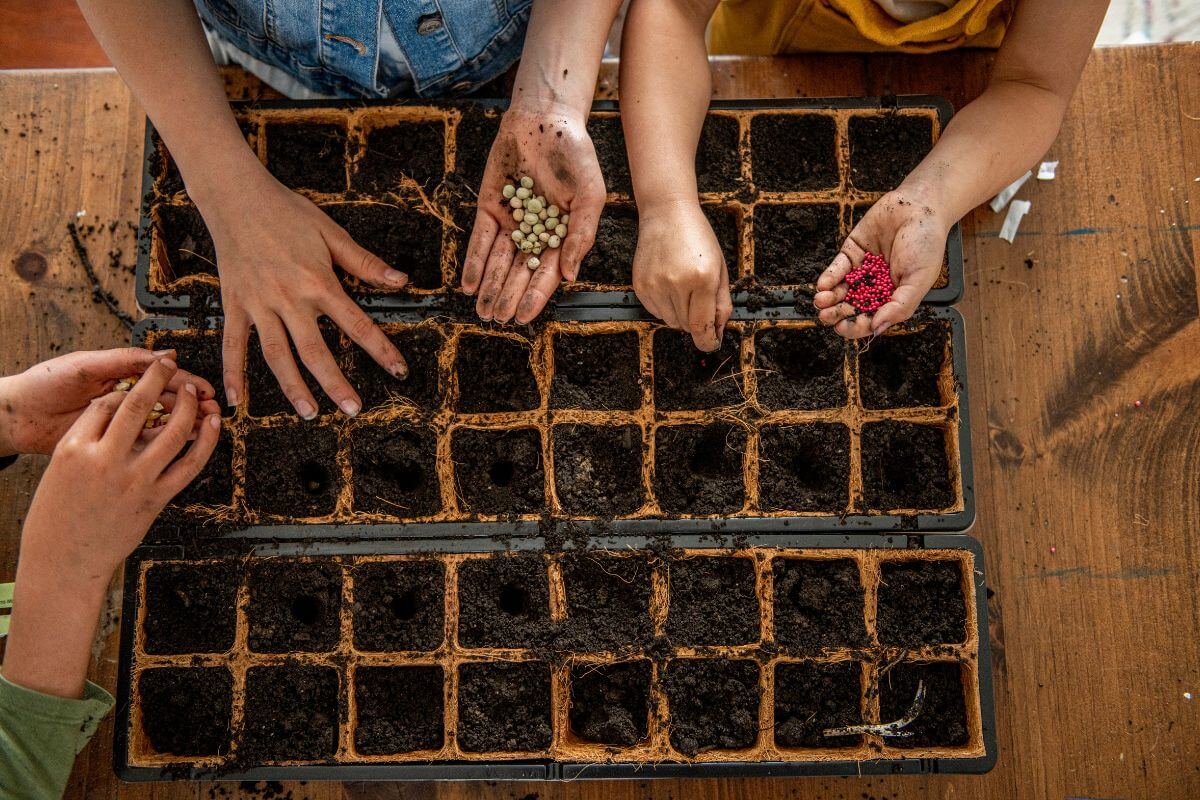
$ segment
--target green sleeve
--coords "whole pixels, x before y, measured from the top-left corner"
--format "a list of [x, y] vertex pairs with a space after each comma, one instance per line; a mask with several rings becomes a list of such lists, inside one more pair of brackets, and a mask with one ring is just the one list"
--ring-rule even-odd
[[102, 718], [109, 712], [114, 704], [113, 697], [100, 687], [88, 681], [82, 700], [51, 696], [17, 686], [0, 675], [0, 800], [44, 800], [61, 798], [76, 756], [90, 740]]

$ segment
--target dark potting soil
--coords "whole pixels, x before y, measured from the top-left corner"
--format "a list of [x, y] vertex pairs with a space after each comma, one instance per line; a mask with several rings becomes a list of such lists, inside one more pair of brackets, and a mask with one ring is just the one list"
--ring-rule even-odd
[[191, 668], [167, 667], [146, 669], [140, 674], [138, 682], [142, 713], [142, 724], [150, 744], [157, 753], [188, 757], [215, 755], [229, 750], [231, 741], [232, 676], [226, 667]]
[[515, 648], [530, 647], [538, 641], [550, 622], [547, 563], [537, 554], [465, 561], [458, 569], [458, 594], [460, 610], [458, 641], [462, 647], [494, 647]]
[[745, 498], [743, 479], [743, 458], [746, 442], [746, 432], [742, 427], [726, 424], [686, 425], [660, 427], [655, 434], [655, 459], [654, 488], [662, 510], [667, 514], [708, 515], [735, 513], [741, 509]]
[[813, 423], [802, 425], [772, 425], [761, 428], [759, 451], [760, 473], [760, 504], [764, 511], [821, 511], [836, 513], [846, 508], [849, 500], [850, 438], [848, 428], [838, 423]]
[[649, 698], [651, 667], [649, 660], [638, 660], [629, 662], [598, 665], [594, 664], [578, 664], [571, 669], [570, 711], [569, 715], [571, 730], [576, 736], [587, 741], [616, 746], [631, 746], [645, 740], [648, 736]]
[[231, 437], [227, 430], [222, 429], [216, 447], [200, 473], [179, 493], [172, 500], [169, 507], [178, 510], [194, 504], [214, 506], [229, 506], [232, 502], [233, 483], [232, 474], [233, 445]]
[[342, 571], [337, 563], [312, 563], [283, 559], [269, 559], [257, 562], [251, 568], [248, 579], [249, 601], [247, 612], [249, 646], [252, 651], [264, 653], [321, 652], [335, 649], [340, 638], [340, 617], [342, 586]]
[[864, 646], [867, 642], [864, 614], [864, 592], [857, 564], [851, 559], [777, 559], [774, 563], [774, 614], [775, 642], [791, 652], [816, 653], [825, 648], [843, 648]]
[[355, 731], [355, 749], [362, 755], [382, 755], [441, 749], [444, 743], [444, 675], [440, 666], [414, 666], [374, 667], [358, 666], [355, 671], [355, 697], [357, 713], [357, 725]]
[[185, 188], [181, 174], [176, 163], [156, 131], [151, 133], [153, 149], [150, 155], [150, 171], [154, 179], [154, 185], [156, 190], [160, 195], [169, 196], [182, 192]]
[[654, 380], [654, 402], [658, 411], [695, 410], [707, 409], [740, 403], [745, 396], [741, 381], [741, 365], [740, 333], [726, 328], [719, 350], [706, 353], [695, 348], [690, 332], [659, 328], [653, 334]]
[[756, 208], [754, 214], [755, 260], [755, 275], [760, 283], [771, 286], [802, 284], [813, 285], [839, 251], [842, 241], [840, 233], [840, 208], [836, 205], [763, 205]]
[[756, 572], [754, 563], [751, 559], [732, 557], [698, 557], [672, 560], [669, 565], [670, 600], [666, 628], [666, 635], [675, 646], [731, 646], [749, 644], [760, 639], [760, 610], [756, 590]]
[[680, 659], [669, 662], [664, 679], [670, 714], [670, 740], [673, 747], [689, 757], [713, 749], [734, 749], [751, 747], [756, 744], [759, 731], [760, 669], [757, 663], [747, 660], [708, 660]]
[[740, 240], [739, 221], [740, 213], [736, 208], [706, 205], [701, 208], [714, 232], [723, 255], [728, 276], [731, 284], [738, 280], [740, 269]]
[[174, 564], [157, 564], [148, 569], [145, 579], [146, 603], [144, 648], [150, 654], [218, 653], [228, 651], [233, 645], [235, 633], [235, 608], [239, 578], [234, 563]]
[[881, 721], [888, 722], [899, 720], [907, 714], [915, 698], [919, 682], [923, 682], [925, 687], [924, 705], [916, 720], [905, 728], [912, 735], [905, 737], [886, 737], [886, 744], [896, 748], [947, 747], [966, 745], [968, 741], [967, 716], [960, 665], [956, 663], [901, 663], [882, 675], [879, 684]]
[[441, 399], [439, 354], [444, 344], [444, 337], [436, 327], [418, 327], [387, 334], [389, 338], [401, 353], [408, 367], [408, 376], [403, 379], [398, 379], [379, 366], [367, 352], [357, 347], [351, 348], [345, 373], [347, 379], [360, 395], [363, 413], [391, 404], [414, 405], [424, 413], [431, 414], [436, 411]]
[[329, 124], [312, 124], [268, 123], [265, 127], [267, 162], [267, 169], [282, 183], [290, 189], [305, 189], [326, 193], [337, 193], [346, 191], [346, 163], [347, 133], [341, 125]]
[[427, 189], [441, 179], [444, 169], [444, 123], [439, 121], [400, 123], [367, 132], [365, 148], [351, 176], [351, 186], [354, 190], [371, 194], [400, 191], [400, 184], [405, 177], [413, 179]]
[[620, 118], [615, 116], [608, 117], [590, 116], [587, 125], [587, 131], [592, 140], [608, 193], [632, 194], [632, 186], [624, 137]]
[[350, 431], [350, 451], [354, 492], [354, 506], [356, 510], [408, 518], [429, 516], [441, 510], [440, 481], [436, 468], [436, 435], [430, 428], [400, 422], [382, 426], [359, 427]]
[[703, 124], [696, 154], [696, 171], [698, 192], [731, 192], [737, 190], [741, 184], [740, 157], [738, 147], [740, 133], [738, 119], [719, 115], [708, 114]]
[[928, 117], [888, 114], [851, 117], [848, 128], [850, 180], [854, 187], [869, 192], [889, 191], [896, 188], [933, 147], [933, 124]]
[[837, 188], [839, 181], [836, 141], [836, 123], [833, 117], [815, 114], [759, 115], [752, 118], [750, 125], [752, 172], [755, 186], [758, 190], [775, 192], [812, 191]]
[[248, 669], [246, 679], [245, 716], [238, 758], [241, 763], [254, 764], [270, 761], [331, 759], [337, 751], [339, 715], [339, 678], [336, 668], [288, 662], [280, 666], [255, 666]]
[[180, 368], [206, 380], [211, 384], [217, 394], [222, 416], [232, 416], [236, 407], [223, 403], [224, 391], [222, 341], [222, 333], [219, 329], [213, 333], [197, 332], [179, 333], [168, 331], [157, 332], [152, 342], [153, 350], [176, 349], [176, 360]]
[[856, 662], [822, 663], [818, 662], [778, 663], [775, 674], [775, 741], [778, 746], [792, 748], [830, 748], [859, 746], [863, 740], [860, 735], [826, 737], [824, 731], [831, 728], [862, 724], [861, 695], [861, 665]]
[[246, 435], [246, 472], [245, 489], [246, 501], [252, 509], [266, 513], [297, 517], [322, 516], [333, 513], [341, 485], [340, 471], [336, 463], [337, 435], [333, 428], [306, 423], [267, 428], [252, 428]]
[[169, 280], [198, 275], [218, 275], [217, 260], [214, 243], [199, 210], [193, 205], [159, 205], [157, 209], [160, 236], [164, 245], [171, 274], [163, 277]]
[[961, 569], [958, 561], [918, 561], [909, 563], [883, 563], [878, 595], [878, 636], [881, 644], [917, 647], [924, 645], [957, 644], [966, 641], [966, 612]]
[[862, 431], [863, 502], [868, 508], [881, 510], [904, 509], [936, 510], [949, 507], [954, 501], [946, 448], [946, 434], [942, 427], [888, 421], [864, 425]]
[[[295, 414], [293, 405], [284, 393], [263, 354], [260, 339], [256, 331], [252, 331], [247, 346], [247, 380], [249, 392], [248, 411], [251, 416], [259, 417], [280, 414]], [[302, 361], [293, 342], [289, 342], [291, 356], [313, 398], [320, 413], [332, 413], [337, 407]], [[332, 356], [337, 360], [343, 351], [339, 330], [330, 325], [322, 324], [320, 328], [322, 337]]]
[[501, 116], [499, 110], [470, 107], [465, 110], [457, 126], [455, 170], [470, 188], [477, 190], [481, 185], [488, 157], [500, 126]]
[[921, 406], [939, 406], [944, 403], [938, 382], [946, 359], [949, 326], [941, 323], [931, 323], [917, 332], [877, 337], [867, 351], [858, 355], [860, 394], [864, 407], [875, 409]]
[[847, 400], [844, 369], [846, 341], [831, 330], [823, 327], [791, 328], [780, 327], [757, 331], [755, 338], [755, 366], [757, 370], [757, 396], [761, 408], [772, 411], [791, 408], [808, 410], [830, 408], [844, 405]]
[[[420, 289], [439, 289], [443, 283], [440, 260], [442, 245], [442, 222], [434, 216], [413, 208], [381, 203], [343, 203], [321, 206], [322, 210], [349, 233], [356, 243], [380, 258], [389, 266], [408, 275], [408, 286]], [[371, 284], [357, 283], [354, 290], [365, 291], [371, 289]]]
[[557, 495], [564, 511], [571, 516], [588, 516], [611, 517], [631, 514], [644, 504], [645, 496], [641, 472], [642, 452], [642, 437], [640, 429], [634, 425], [616, 427], [583, 425], [559, 425], [554, 428], [554, 466]]
[[431, 651], [437, 649], [445, 638], [444, 623], [445, 568], [440, 562], [414, 560], [360, 564], [353, 569], [353, 623], [355, 648], [364, 651]]
[[536, 429], [526, 428], [511, 430], [485, 430], [460, 428], [453, 431], [451, 444], [457, 490], [462, 507], [469, 513], [506, 516], [533, 513], [545, 506], [544, 472], [540, 435]]
[[457, 742], [467, 752], [506, 752], [542, 750], [549, 746], [552, 736], [552, 724], [550, 708], [550, 670], [547, 664], [535, 662], [516, 663], [470, 663], [459, 666], [459, 678]]
[[638, 219], [635, 207], [608, 204], [602, 212], [593, 246], [582, 262], [578, 278], [580, 282], [610, 286], [632, 287], [632, 267], [638, 232]]
[[567, 610], [567, 628], [582, 649], [594, 651], [648, 642], [654, 632], [649, 607], [651, 590], [649, 562], [644, 558], [607, 555], [597, 552], [570, 553], [563, 558], [562, 571]]
[[528, 341], [496, 336], [464, 334], [459, 338], [456, 359], [456, 368], [459, 390], [458, 411], [462, 413], [477, 413], [523, 411], [535, 409], [539, 404], [538, 390], [531, 363], [531, 348]]
[[632, 410], [640, 407], [642, 400], [638, 336], [636, 332], [628, 332], [595, 335], [559, 333], [554, 336], [554, 368], [551, 388], [550, 403], [552, 408], [578, 408], [612, 410]]

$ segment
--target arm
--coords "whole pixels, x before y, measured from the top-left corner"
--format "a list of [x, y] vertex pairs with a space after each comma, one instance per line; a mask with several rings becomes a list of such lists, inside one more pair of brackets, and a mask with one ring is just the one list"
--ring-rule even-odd
[[691, 331], [695, 345], [704, 350], [718, 349], [731, 309], [728, 276], [720, 246], [699, 205], [695, 169], [696, 149], [711, 94], [711, 81], [704, 38], [706, 23], [717, 5], [715, 0], [634, 0], [629, 10], [623, 37], [620, 79], [623, 122], [639, 216], [639, 237], [634, 263], [634, 287], [645, 308], [673, 328]]
[[[947, 233], [953, 224], [1030, 168], [1052, 145], [1107, 8], [1107, 0], [1088, 0], [1084, 3], [1064, 4], [1046, 0], [1025, 0], [1018, 4], [1016, 15], [1001, 47], [987, 90], [954, 117], [933, 149], [896, 190], [886, 195], [871, 208], [845, 242], [841, 252], [818, 281], [815, 303], [822, 321], [850, 339], [872, 335], [910, 317], [940, 272]], [[845, 302], [846, 287], [842, 279], [869, 252], [881, 252], [891, 265], [897, 287], [892, 300], [872, 315], [859, 315]]]

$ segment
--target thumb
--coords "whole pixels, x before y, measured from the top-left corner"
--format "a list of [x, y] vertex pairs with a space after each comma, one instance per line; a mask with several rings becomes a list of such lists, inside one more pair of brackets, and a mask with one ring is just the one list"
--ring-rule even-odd
[[345, 230], [335, 225], [335, 230], [322, 232], [333, 262], [347, 272], [374, 285], [400, 289], [408, 283], [408, 275], [390, 267], [380, 258], [357, 244]]
[[69, 357], [78, 373], [86, 382], [103, 384], [131, 376], [140, 375], [153, 363], [163, 357], [175, 358], [175, 351], [171, 349], [152, 352], [143, 348], [126, 347], [73, 353]]

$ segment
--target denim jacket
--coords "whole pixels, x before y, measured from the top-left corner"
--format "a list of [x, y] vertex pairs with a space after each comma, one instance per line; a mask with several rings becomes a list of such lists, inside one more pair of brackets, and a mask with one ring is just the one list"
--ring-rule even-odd
[[[352, 98], [390, 97], [396, 87], [388, 84], [387, 75], [407, 75], [417, 96], [435, 96], [467, 93], [499, 75], [520, 57], [532, 0], [193, 0], [204, 23], [222, 38], [263, 62], [281, 68], [317, 93]], [[380, 70], [380, 33], [384, 25], [390, 28], [404, 63]]]

